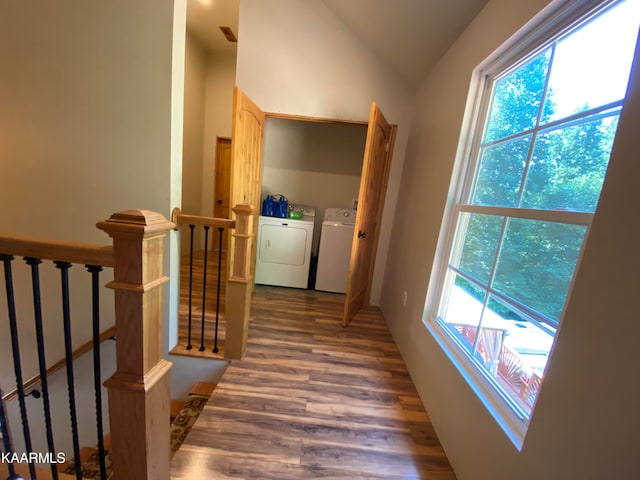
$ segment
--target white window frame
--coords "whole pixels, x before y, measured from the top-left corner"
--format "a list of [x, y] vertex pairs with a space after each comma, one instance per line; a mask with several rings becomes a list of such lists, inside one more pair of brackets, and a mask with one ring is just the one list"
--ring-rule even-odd
[[[428, 289], [423, 317], [423, 323], [517, 449], [521, 450], [530, 420], [512, 401], [501, 394], [494, 386], [487, 373], [478, 367], [459, 342], [442, 326], [437, 317], [446, 281], [446, 276], [460, 212], [477, 213], [487, 213], [512, 217], [552, 221], [587, 226], [582, 248], [577, 260], [575, 272], [578, 271], [594, 214], [568, 211], [548, 211], [503, 207], [485, 207], [477, 205], [461, 205], [467, 194], [473, 190], [478, 152], [483, 133], [482, 128], [490, 106], [493, 76], [511, 71], [530, 59], [560, 36], [597, 15], [618, 0], [590, 0], [585, 2], [570, 0], [560, 7], [550, 10], [523, 34], [515, 37], [473, 71], [457, 152]], [[549, 363], [553, 362], [553, 352], [561, 327], [563, 314], [558, 323], [557, 331], [549, 357]], [[564, 306], [571, 296], [573, 284], [572, 279]], [[544, 129], [556, 123], [551, 121]], [[611, 106], [599, 109], [605, 110]]]

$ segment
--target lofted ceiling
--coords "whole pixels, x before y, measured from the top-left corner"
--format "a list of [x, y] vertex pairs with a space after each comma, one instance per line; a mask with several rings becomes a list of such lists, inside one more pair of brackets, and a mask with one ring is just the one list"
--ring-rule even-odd
[[[430, 70], [489, 0], [303, 0], [308, 1], [321, 1], [351, 30], [411, 86], [416, 87], [422, 82]], [[236, 51], [236, 44], [228, 42], [220, 30], [219, 26], [228, 26], [238, 36], [238, 20], [239, 0], [187, 0], [187, 26], [209, 52], [231, 53]]]
[[429, 71], [444, 54], [482, 8], [489, 0], [322, 0], [340, 19], [374, 51], [392, 67], [411, 86], [416, 87], [424, 80]]
[[230, 27], [237, 38], [238, 34], [239, 0], [187, 0], [187, 28], [199, 41], [204, 48], [210, 53], [228, 54], [235, 53], [237, 44], [228, 41], [220, 29], [220, 26]]

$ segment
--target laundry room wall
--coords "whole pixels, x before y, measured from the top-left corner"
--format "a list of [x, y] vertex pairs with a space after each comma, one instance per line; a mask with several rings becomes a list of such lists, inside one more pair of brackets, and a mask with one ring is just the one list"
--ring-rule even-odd
[[330, 207], [351, 208], [353, 201], [357, 199], [366, 137], [366, 125], [322, 123], [272, 118], [267, 118], [264, 137], [262, 199], [267, 194], [284, 194], [293, 203], [309, 205], [316, 207], [316, 217], [312, 250], [317, 251], [324, 210]]

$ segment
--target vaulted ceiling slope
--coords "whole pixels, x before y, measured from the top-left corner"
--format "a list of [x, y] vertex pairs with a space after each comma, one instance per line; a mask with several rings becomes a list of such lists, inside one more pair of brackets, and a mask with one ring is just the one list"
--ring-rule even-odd
[[[352, 31], [412, 87], [417, 87], [425, 78], [430, 70], [489, 0], [304, 0], [322, 2]], [[207, 51], [218, 53], [234, 53], [236, 45], [227, 42], [220, 30], [219, 26], [229, 26], [238, 36], [238, 13], [240, 0], [187, 0], [187, 23], [189, 30], [196, 36]]]
[[426, 77], [429, 71], [444, 54], [487, 2], [487, 0], [322, 0], [334, 13], [380, 57], [385, 60], [411, 87], [417, 87]]

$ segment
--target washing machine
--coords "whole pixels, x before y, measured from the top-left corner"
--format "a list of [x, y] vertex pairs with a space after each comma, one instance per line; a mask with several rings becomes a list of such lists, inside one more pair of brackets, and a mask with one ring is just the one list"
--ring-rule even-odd
[[258, 242], [255, 273], [255, 282], [259, 284], [299, 288], [307, 288], [308, 284], [315, 215], [315, 208], [310, 206], [293, 204], [290, 208], [294, 211], [302, 211], [302, 219], [282, 218], [260, 216], [258, 226]]
[[318, 255], [318, 262], [315, 289], [328, 292], [345, 293], [347, 285], [355, 224], [356, 214], [355, 210], [340, 208], [329, 208], [325, 210], [320, 239], [320, 243]]

